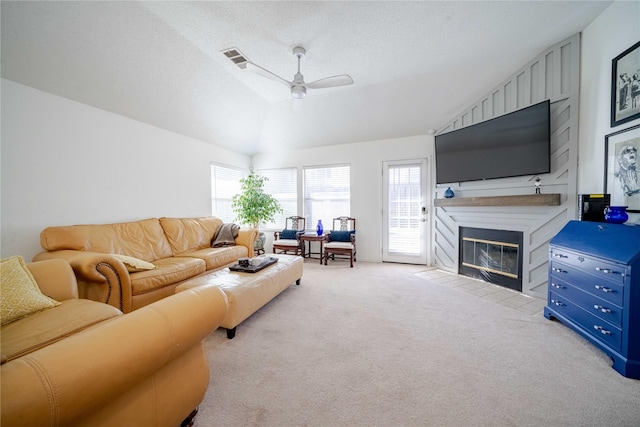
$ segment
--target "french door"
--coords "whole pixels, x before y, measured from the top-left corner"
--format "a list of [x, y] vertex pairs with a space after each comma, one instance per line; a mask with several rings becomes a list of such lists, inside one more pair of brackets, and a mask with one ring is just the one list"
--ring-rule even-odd
[[418, 264], [427, 264], [427, 235], [429, 229], [427, 195], [427, 159], [418, 159], [417, 160], [395, 161], [383, 162], [383, 252], [382, 261], [387, 262], [392, 262]]

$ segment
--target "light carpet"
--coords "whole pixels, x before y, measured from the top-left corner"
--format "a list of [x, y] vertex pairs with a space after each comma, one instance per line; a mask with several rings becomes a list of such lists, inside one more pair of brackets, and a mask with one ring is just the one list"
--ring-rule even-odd
[[623, 377], [611, 368], [611, 361], [604, 353], [558, 322], [545, 319], [537, 299], [508, 306], [483, 296], [491, 292], [471, 293], [474, 287], [461, 286], [460, 277], [422, 266], [382, 263], [356, 262], [352, 270], [343, 260], [324, 266], [307, 259], [301, 286], [293, 285], [238, 327], [236, 338], [229, 341], [223, 328], [214, 332], [204, 341], [211, 369], [210, 385], [194, 426], [572, 426], [640, 426], [640, 381]]

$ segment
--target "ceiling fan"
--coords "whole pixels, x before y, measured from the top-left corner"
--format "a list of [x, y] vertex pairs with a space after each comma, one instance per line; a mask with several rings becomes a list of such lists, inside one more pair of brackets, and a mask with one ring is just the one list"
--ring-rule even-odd
[[251, 71], [290, 87], [292, 97], [295, 99], [302, 99], [306, 96], [307, 89], [316, 89], [329, 88], [350, 85], [355, 83], [351, 76], [345, 74], [328, 77], [317, 80], [310, 83], [305, 83], [304, 78], [300, 71], [300, 63], [306, 54], [306, 50], [300, 46], [293, 47], [293, 55], [298, 59], [298, 68], [297, 72], [294, 76], [293, 81], [289, 81], [262, 67], [252, 62], [247, 62], [246, 67]]

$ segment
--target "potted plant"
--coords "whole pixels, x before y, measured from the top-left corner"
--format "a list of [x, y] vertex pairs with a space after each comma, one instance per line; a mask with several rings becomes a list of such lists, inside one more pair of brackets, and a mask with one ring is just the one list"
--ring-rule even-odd
[[[284, 212], [281, 204], [270, 194], [264, 193], [264, 183], [268, 178], [260, 175], [251, 170], [247, 177], [240, 180], [241, 186], [241, 193], [233, 196], [231, 206], [236, 215], [236, 220], [244, 224], [248, 224], [259, 230], [260, 223], [274, 221], [275, 214]], [[255, 245], [255, 250], [263, 250], [266, 239], [265, 233], [259, 231], [259, 236]]]

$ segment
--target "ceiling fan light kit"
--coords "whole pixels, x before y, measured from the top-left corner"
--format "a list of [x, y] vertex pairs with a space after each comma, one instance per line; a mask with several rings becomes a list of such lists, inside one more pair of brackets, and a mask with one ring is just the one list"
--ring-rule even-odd
[[328, 77], [317, 80], [308, 84], [304, 82], [304, 77], [300, 71], [300, 61], [306, 56], [306, 50], [300, 46], [293, 47], [293, 55], [297, 58], [298, 64], [297, 72], [294, 76], [293, 81], [289, 81], [266, 69], [250, 61], [248, 61], [245, 68], [262, 76], [281, 83], [289, 87], [293, 99], [302, 99], [306, 96], [307, 88], [316, 89], [329, 88], [354, 84], [354, 80], [350, 76], [345, 74]]
[[298, 99], [303, 99], [306, 95], [306, 87], [298, 85], [295, 85], [291, 87], [291, 94], [293, 98]]

